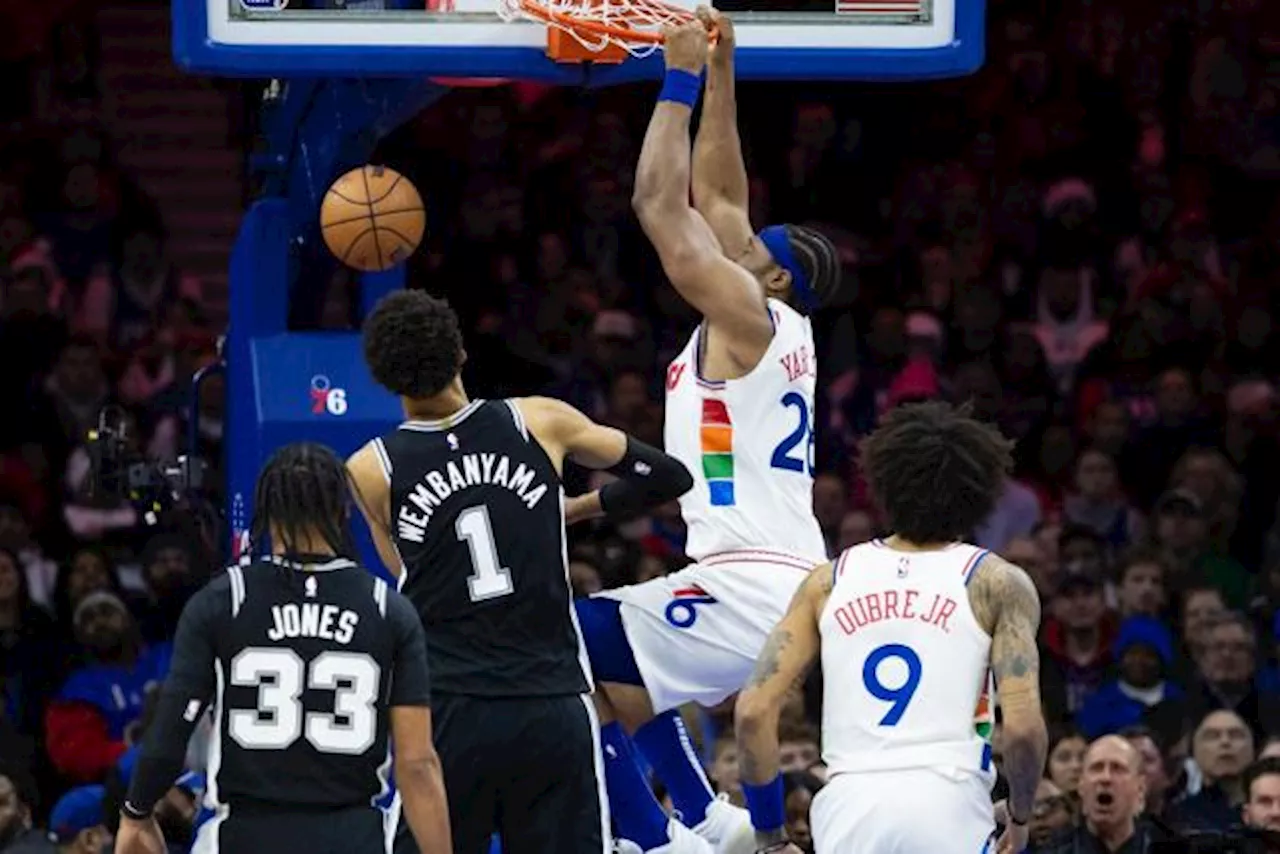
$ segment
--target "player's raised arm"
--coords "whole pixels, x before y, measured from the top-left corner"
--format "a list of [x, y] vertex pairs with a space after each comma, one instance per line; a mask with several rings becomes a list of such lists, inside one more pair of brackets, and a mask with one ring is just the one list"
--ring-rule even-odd
[[213, 698], [215, 690], [215, 652], [213, 643], [218, 634], [219, 617], [223, 610], [229, 615], [231, 607], [230, 585], [223, 576], [197, 593], [185, 606], [177, 627], [170, 669], [162, 685], [154, 717], [146, 733], [121, 811], [121, 821], [115, 849], [118, 854], [141, 854], [164, 850], [162, 836], [153, 814], [155, 807], [182, 771], [191, 734]]
[[760, 849], [780, 845], [785, 839], [785, 815], [782, 780], [779, 769], [778, 723], [787, 695], [801, 685], [820, 655], [818, 618], [833, 587], [833, 569], [828, 562], [814, 569], [796, 593], [785, 616], [768, 638], [749, 681], [738, 697], [735, 713], [735, 724], [743, 789]]
[[[1003, 769], [1009, 783], [1008, 807], [1010, 822], [1009, 833], [1024, 837], [1034, 804], [1037, 785], [1043, 773], [1048, 740], [1039, 687], [1039, 651], [1036, 643], [1041, 614], [1039, 597], [1032, 581], [1021, 568], [991, 555], [980, 566], [971, 587], [971, 600], [976, 618], [992, 633], [991, 662], [1002, 717]], [[1014, 847], [1023, 840], [1002, 840], [1000, 848]]]
[[401, 571], [401, 560], [390, 534], [390, 489], [389, 474], [378, 452], [379, 440], [375, 439], [362, 447], [348, 459], [346, 465], [351, 481], [353, 499], [364, 517], [370, 529], [378, 556], [391, 574], [397, 577]]
[[774, 333], [762, 286], [748, 271], [726, 258], [707, 221], [689, 204], [691, 161], [689, 133], [690, 118], [701, 87], [700, 76], [707, 58], [707, 32], [702, 22], [696, 21], [665, 31], [667, 71], [663, 89], [644, 138], [635, 180], [633, 207], [644, 230], [658, 254], [666, 274], [677, 291], [714, 326], [726, 335], [729, 352], [744, 366], [753, 367]]
[[585, 467], [606, 471], [620, 478], [596, 491], [570, 500], [566, 507], [566, 522], [572, 523], [602, 516], [622, 520], [657, 507], [682, 495], [692, 487], [694, 480], [684, 465], [673, 457], [617, 429], [598, 424], [572, 406], [552, 398], [533, 397], [520, 399], [517, 404], [532, 433], [552, 455], [558, 469], [565, 458]]
[[716, 31], [717, 40], [710, 50], [704, 100], [701, 118], [693, 149], [692, 174], [692, 195], [695, 208], [707, 221], [728, 259], [739, 260], [749, 251], [753, 235], [749, 214], [749, 186], [737, 123], [734, 65], [735, 34], [732, 21], [725, 15], [713, 9], [700, 7], [697, 14], [707, 28]]
[[425, 634], [420, 618], [406, 599], [393, 592], [388, 598], [388, 616], [396, 633], [396, 650], [391, 693], [389, 697], [391, 736], [394, 749], [395, 777], [402, 803], [402, 808], [420, 852], [424, 854], [449, 854], [452, 850], [447, 800], [440, 760], [433, 743], [429, 680]]

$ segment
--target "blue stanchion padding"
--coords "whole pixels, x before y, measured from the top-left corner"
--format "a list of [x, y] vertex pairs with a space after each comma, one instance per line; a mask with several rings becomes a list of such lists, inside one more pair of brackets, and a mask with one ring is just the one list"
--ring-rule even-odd
[[[398, 399], [374, 383], [363, 361], [358, 333], [293, 333], [256, 337], [247, 341], [242, 369], [230, 371], [228, 380], [235, 450], [229, 454], [228, 478], [233, 534], [245, 530], [252, 513], [253, 485], [261, 466], [274, 450], [290, 442], [309, 441], [325, 444], [345, 458], [374, 437], [389, 431], [403, 419]], [[352, 520], [363, 563], [386, 577], [359, 512], [353, 513]]]
[[[256, 408], [259, 423], [269, 430], [280, 424], [294, 425], [299, 422], [315, 436], [329, 436], [343, 444], [346, 452], [353, 451], [373, 436], [402, 420], [400, 404], [397, 398], [377, 385], [369, 374], [362, 354], [360, 336], [355, 333], [293, 333], [256, 338], [250, 342], [251, 369], [255, 378]], [[336, 451], [345, 452], [333, 441], [329, 441]]]

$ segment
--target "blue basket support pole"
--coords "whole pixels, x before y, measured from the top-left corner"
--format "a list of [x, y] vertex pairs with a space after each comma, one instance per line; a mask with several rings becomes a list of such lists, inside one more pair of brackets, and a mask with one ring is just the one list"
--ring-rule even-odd
[[[252, 157], [251, 166], [261, 177], [263, 192], [246, 213], [233, 248], [230, 269], [231, 320], [225, 347], [227, 370], [227, 433], [225, 440], [228, 515], [233, 553], [252, 517], [253, 486], [260, 466], [274, 448], [285, 441], [310, 440], [326, 442], [345, 455], [373, 436], [374, 426], [394, 423], [386, 402], [361, 369], [347, 376], [351, 365], [336, 365], [331, 373], [323, 362], [331, 340], [333, 352], [351, 353], [350, 342], [288, 333], [290, 300], [327, 282], [335, 262], [322, 244], [318, 222], [319, 204], [332, 181], [344, 172], [366, 162], [379, 140], [446, 92], [446, 88], [419, 78], [389, 79], [278, 80], [269, 87], [263, 105], [264, 150]], [[299, 372], [299, 411], [279, 414], [278, 399], [264, 400], [262, 373], [287, 369]], [[323, 376], [350, 384], [351, 408], [308, 409], [308, 384]], [[366, 308], [387, 292], [404, 284], [404, 269], [362, 277], [362, 306]], [[274, 375], [270, 387], [292, 389], [294, 379]], [[282, 337], [291, 359], [277, 359], [281, 344]], [[274, 354], [272, 359], [260, 358], [261, 352]]]

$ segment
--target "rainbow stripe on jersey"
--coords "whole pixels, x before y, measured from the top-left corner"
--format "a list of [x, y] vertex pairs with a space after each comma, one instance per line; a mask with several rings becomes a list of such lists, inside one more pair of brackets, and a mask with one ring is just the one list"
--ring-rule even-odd
[[992, 743], [992, 737], [995, 719], [992, 704], [992, 696], [994, 692], [994, 682], [993, 673], [988, 669], [984, 686], [975, 714], [975, 732], [984, 742], [981, 761], [981, 769], [985, 772], [991, 769], [993, 752]]
[[992, 708], [991, 699], [993, 691], [993, 675], [988, 671], [984, 687], [975, 712], [975, 729], [978, 735], [986, 741], [990, 741], [994, 727], [994, 712]]
[[733, 427], [731, 418], [723, 400], [703, 398], [702, 405], [700, 436], [703, 474], [708, 484], [710, 505], [722, 507], [735, 505], [733, 445]]

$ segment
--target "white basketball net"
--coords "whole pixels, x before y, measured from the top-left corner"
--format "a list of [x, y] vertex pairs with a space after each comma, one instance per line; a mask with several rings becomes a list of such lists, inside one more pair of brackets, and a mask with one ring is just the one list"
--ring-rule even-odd
[[587, 50], [597, 53], [612, 45], [621, 47], [634, 57], [644, 58], [662, 47], [659, 41], [635, 37], [644, 34], [656, 35], [664, 25], [684, 23], [694, 16], [687, 10], [656, 0], [519, 0], [499, 0], [499, 15], [505, 21], [533, 21], [565, 32]]

